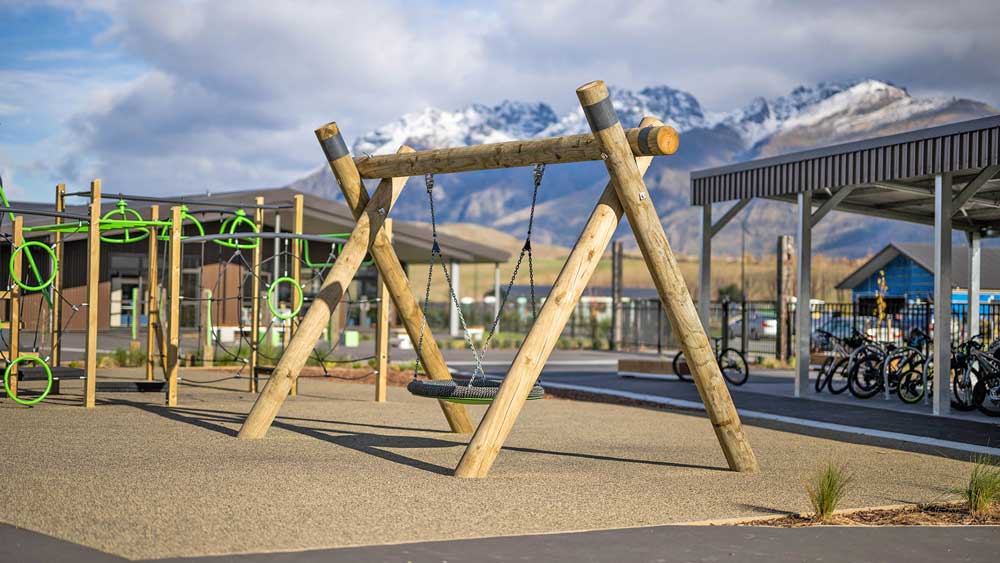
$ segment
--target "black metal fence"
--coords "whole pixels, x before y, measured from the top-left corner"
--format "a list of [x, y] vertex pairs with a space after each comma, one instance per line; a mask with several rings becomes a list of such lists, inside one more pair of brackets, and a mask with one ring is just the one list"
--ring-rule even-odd
[[[884, 318], [880, 320], [878, 313], [869, 303], [833, 303], [815, 304], [811, 307], [813, 331], [822, 330], [838, 337], [850, 336], [856, 331], [876, 340], [902, 345], [915, 330], [919, 330], [933, 338], [935, 333], [933, 314], [933, 304], [928, 302], [906, 303], [887, 308]], [[969, 325], [969, 305], [964, 304], [952, 304], [950, 335], [953, 344], [957, 344], [977, 334], [982, 335], [987, 344], [996, 339], [1000, 333], [1000, 303], [981, 304], [979, 329], [970, 334]], [[790, 314], [794, 314], [794, 306]]]
[[[786, 358], [792, 355], [791, 344], [795, 336], [795, 302], [789, 305], [785, 327], [792, 332], [789, 338], [779, 338], [779, 323], [777, 303], [772, 301], [750, 301], [746, 302], [713, 302], [710, 306], [710, 337], [739, 350], [752, 362], [777, 356], [779, 344], [784, 346]], [[914, 329], [919, 329], [934, 338], [933, 305], [929, 303], [896, 303], [886, 309], [886, 318], [879, 322], [877, 312], [868, 301], [855, 303], [824, 303], [811, 305], [811, 332], [822, 330], [839, 337], [849, 337], [855, 330], [881, 341], [902, 344]], [[658, 299], [623, 301], [617, 311], [621, 321], [621, 334], [615, 348], [625, 350], [645, 350], [661, 352], [678, 349], [680, 344]], [[578, 303], [561, 337], [589, 340], [587, 347], [606, 348], [611, 345], [612, 319], [610, 304], [603, 301]], [[511, 301], [506, 304], [499, 330], [506, 333], [526, 334], [533, 320], [530, 303]], [[979, 334], [989, 343], [1000, 336], [1000, 303], [981, 305]], [[462, 304], [462, 312], [468, 326], [489, 329], [494, 319], [494, 306], [490, 303]], [[969, 338], [967, 304], [953, 304], [951, 334], [954, 344]], [[436, 331], [447, 331], [449, 324], [449, 303], [430, 303], [427, 315], [429, 326]]]

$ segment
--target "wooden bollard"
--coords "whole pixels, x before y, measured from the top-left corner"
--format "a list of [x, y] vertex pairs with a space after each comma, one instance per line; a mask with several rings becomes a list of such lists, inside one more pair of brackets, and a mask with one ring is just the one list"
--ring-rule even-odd
[[[526, 401], [529, 389], [533, 386], [581, 296], [598, 265], [621, 219], [622, 210], [613, 185], [609, 182], [566, 261], [513, 361], [497, 395], [472, 439], [455, 471], [456, 476], [464, 478], [481, 478], [487, 475]], [[652, 157], [637, 157], [637, 165], [642, 173], [651, 165]], [[651, 127], [661, 124], [657, 119], [646, 117], [640, 127]]]
[[[406, 178], [395, 178], [382, 181], [363, 212], [358, 218], [356, 225], [336, 261], [324, 280], [319, 292], [299, 325], [293, 338], [283, 353], [238, 434], [239, 438], [254, 439], [263, 437], [275, 418], [290, 390], [323, 332], [332, 312], [342, 298], [348, 286], [355, 276], [377, 233], [381, 231], [384, 220], [406, 182]], [[412, 150], [403, 146], [399, 151]]]
[[675, 333], [679, 336], [682, 348], [691, 368], [698, 392], [705, 407], [730, 468], [737, 471], [758, 471], [758, 465], [716, 359], [660, 221], [634, 159], [624, 132], [615, 112], [603, 81], [594, 81], [578, 88], [577, 94], [591, 128], [603, 151], [605, 164], [643, 256]]
[[[396, 307], [397, 313], [413, 342], [418, 342], [421, 333], [427, 326], [419, 303], [412, 293], [405, 273], [388, 236], [382, 231], [375, 235], [371, 250], [379, 275], [383, 279]], [[316, 135], [325, 153], [347, 203], [355, 217], [359, 218], [368, 203], [369, 199], [354, 161], [347, 150], [338, 126], [334, 123], [330, 123], [316, 130]], [[434, 336], [427, 330], [424, 335], [423, 344], [418, 351], [421, 363], [429, 378], [437, 380], [452, 379]], [[458, 433], [471, 433], [474, 429], [464, 405], [438, 401], [452, 432]]]

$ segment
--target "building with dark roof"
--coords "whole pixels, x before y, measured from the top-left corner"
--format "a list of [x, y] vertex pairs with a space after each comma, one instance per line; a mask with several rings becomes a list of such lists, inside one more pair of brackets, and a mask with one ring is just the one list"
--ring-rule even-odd
[[[256, 197], [262, 197], [265, 205], [263, 231], [290, 231], [293, 223], [292, 206], [295, 195], [303, 195], [303, 233], [321, 235], [342, 234], [346, 239], [356, 222], [346, 204], [285, 188], [275, 189], [180, 196], [171, 194], [163, 196], [190, 202], [191, 212], [197, 214], [206, 234], [218, 233], [230, 212], [213, 211], [212, 205], [251, 206]], [[237, 299], [245, 272], [239, 261], [229, 261], [232, 250], [209, 243], [183, 249], [181, 296], [181, 326], [187, 328], [206, 326], [197, 300], [206, 289], [223, 302], [212, 315], [215, 326], [235, 325], [249, 313], [239, 305], [249, 301]], [[122, 244], [102, 243], [99, 275], [98, 330], [128, 326], [134, 308], [139, 307], [141, 322], [145, 323], [146, 310], [143, 296], [148, 285], [148, 240]], [[73, 308], [86, 301], [87, 242], [86, 233], [64, 235], [64, 255], [59, 269], [62, 273], [64, 330], [84, 330], [87, 315], [75, 314]], [[500, 264], [509, 260], [510, 252], [475, 241], [440, 233], [438, 239], [443, 254], [451, 264], [455, 278], [461, 264], [484, 263]], [[393, 223], [393, 245], [403, 265], [429, 262], [432, 244], [430, 227], [396, 219]], [[366, 265], [360, 269], [350, 289], [352, 298], [376, 296], [377, 273], [374, 266]], [[40, 317], [42, 294], [34, 291], [23, 296], [22, 324], [27, 331], [48, 320]], [[337, 253], [331, 243], [313, 242], [305, 247], [306, 259], [318, 263], [325, 262]], [[10, 244], [1, 244], [0, 249], [0, 278], [9, 279]], [[66, 213], [85, 216], [87, 209], [85, 198], [67, 198]], [[102, 196], [102, 214], [116, 209], [120, 196], [107, 188]], [[10, 202], [11, 208], [53, 211], [55, 205], [33, 202]], [[128, 206], [144, 218], [150, 219], [152, 202], [128, 201]], [[309, 277], [311, 268], [304, 267], [303, 280], [311, 279], [313, 287], [303, 284], [307, 298], [319, 289], [320, 276]], [[53, 223], [51, 218], [23, 213], [24, 227]], [[278, 247], [274, 241], [263, 241], [262, 262], [267, 263]], [[267, 266], [261, 274], [264, 285], [283, 274]], [[49, 242], [49, 233], [25, 231], [25, 239]], [[160, 219], [169, 218], [171, 204], [159, 204]], [[0, 223], [0, 232], [10, 234], [11, 221], [5, 220]], [[43, 279], [50, 275], [47, 259], [40, 266]], [[166, 265], [166, 248], [161, 244], [159, 263]], [[160, 285], [164, 288], [167, 277], [164, 265], [160, 275]], [[0, 310], [0, 322], [10, 317], [3, 306]], [[185, 235], [197, 234], [187, 225]], [[133, 303], [133, 295], [139, 296], [139, 303]]]
[[[851, 290], [854, 301], [876, 296], [880, 274], [884, 272], [887, 289], [885, 297], [903, 299], [907, 302], [932, 301], [934, 288], [934, 249], [933, 245], [908, 244], [889, 244], [838, 284], [836, 289]], [[1000, 248], [982, 248], [980, 303], [1000, 301]], [[968, 247], [954, 247], [952, 251], [952, 303], [967, 303], [968, 290], [970, 281]]]

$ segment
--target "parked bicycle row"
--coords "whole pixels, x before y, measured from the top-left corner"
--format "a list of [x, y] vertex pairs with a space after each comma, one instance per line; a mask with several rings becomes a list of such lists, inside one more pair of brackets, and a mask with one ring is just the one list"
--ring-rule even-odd
[[[838, 337], [826, 331], [817, 331], [817, 337], [825, 342], [819, 343], [831, 351], [819, 369], [815, 383], [816, 392], [827, 390], [834, 395], [848, 391], [857, 398], [866, 399], [882, 394], [886, 397], [894, 393], [903, 403], [914, 404], [933, 396], [934, 364], [931, 338], [920, 329], [912, 329], [903, 345], [881, 342], [856, 330], [848, 337]], [[949, 379], [952, 389], [951, 405], [956, 411], [971, 411], [977, 409], [990, 416], [1000, 416], [1000, 339], [986, 347], [982, 336], [978, 335], [951, 347], [951, 366]]]

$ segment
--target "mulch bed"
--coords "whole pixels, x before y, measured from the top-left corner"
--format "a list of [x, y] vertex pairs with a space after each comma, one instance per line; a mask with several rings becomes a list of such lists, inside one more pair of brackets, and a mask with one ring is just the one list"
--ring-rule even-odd
[[830, 520], [821, 523], [813, 521], [809, 515], [791, 515], [775, 518], [738, 522], [738, 526], [754, 526], [787, 527], [791, 528], [823, 525], [830, 526], [925, 526], [982, 525], [1000, 525], [1000, 510], [995, 510], [990, 514], [974, 516], [969, 513], [964, 502], [941, 502], [922, 505], [914, 505], [902, 507], [850, 510], [835, 514]]

